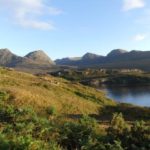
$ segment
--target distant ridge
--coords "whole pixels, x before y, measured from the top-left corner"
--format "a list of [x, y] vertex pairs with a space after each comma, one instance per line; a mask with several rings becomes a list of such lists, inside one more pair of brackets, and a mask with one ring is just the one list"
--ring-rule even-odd
[[59, 65], [76, 66], [80, 68], [86, 67], [86, 68], [88, 67], [112, 69], [141, 69], [146, 71], [150, 71], [150, 51], [142, 51], [136, 50], [128, 51], [121, 49], [114, 49], [106, 56], [101, 56], [96, 54], [88, 53], [82, 56], [80, 60], [73, 60], [73, 61], [68, 58], [56, 60], [55, 61], [56, 64]]
[[46, 55], [44, 51], [40, 50], [35, 51], [30, 53], [23, 57], [18, 56], [14, 54], [8, 49], [0, 49], [0, 66], [9, 67], [15, 68], [15, 69], [19, 70], [33, 73], [37, 73], [47, 71], [45, 72], [50, 71], [55, 68], [56, 68], [55, 62], [54, 62]]
[[128, 51], [121, 49], [116, 49], [112, 50], [110, 53], [109, 52], [107, 56], [109, 57], [113, 57], [118, 56], [122, 54], [129, 52]]
[[36, 73], [38, 73], [51, 72], [59, 69], [59, 66], [74, 66], [80, 68], [96, 68], [117, 69], [139, 69], [147, 71], [150, 71], [150, 51], [142, 51], [136, 50], [128, 51], [121, 49], [115, 49], [110, 52], [107, 56], [103, 56], [95, 54], [89, 52], [85, 54], [81, 57], [76, 57], [59, 59], [52, 61], [50, 57], [42, 50], [37, 50], [29, 53], [23, 57], [18, 56], [12, 53], [9, 49], [5, 48], [6, 49], [0, 49], [0, 66], [15, 68], [15, 69], [27, 72]]

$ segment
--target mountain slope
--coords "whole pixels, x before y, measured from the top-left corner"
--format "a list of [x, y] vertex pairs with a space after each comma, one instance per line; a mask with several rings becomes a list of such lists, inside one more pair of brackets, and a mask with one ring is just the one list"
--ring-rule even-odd
[[[149, 131], [150, 109], [146, 107], [139, 107], [124, 103], [120, 104], [106, 98], [103, 93], [94, 89], [70, 82], [62, 79], [49, 76], [35, 76], [30, 74], [14, 71], [11, 69], [0, 69], [0, 149], [3, 150], [73, 150], [80, 150], [84, 147], [89, 150], [99, 150], [101, 149], [106, 150], [110, 149], [119, 150], [127, 149], [127, 150], [139, 148], [147, 150], [149, 149]], [[127, 136], [127, 132], [130, 136]], [[114, 143], [116, 139], [118, 140]]]
[[134, 50], [129, 52], [121, 49], [114, 49], [116, 50], [112, 50], [107, 56], [100, 56], [95, 54], [91, 54], [91, 57], [86, 57], [86, 60], [85, 57], [87, 55], [85, 55], [79, 60], [74, 60], [74, 61], [67, 59], [69, 60], [65, 61], [63, 59], [58, 61], [58, 60], [55, 61], [57, 65], [66, 65], [70, 66], [71, 65], [81, 67], [96, 67], [110, 69], [135, 69], [135, 68], [144, 70], [149, 71], [150, 71], [150, 51], [136, 51]]
[[0, 67], [0, 91], [7, 91], [11, 94], [12, 100], [13, 101], [9, 102], [18, 107], [31, 106], [38, 112], [42, 112], [44, 113], [47, 108], [51, 106], [54, 106], [59, 113], [72, 114], [80, 114], [84, 113], [93, 114], [98, 114], [99, 109], [102, 107], [106, 105], [113, 105], [116, 103], [111, 100], [110, 100], [104, 96], [106, 95], [94, 89], [95, 88], [86, 87], [82, 85], [78, 84], [74, 84], [70, 82], [60, 78], [57, 78], [49, 76], [36, 76], [29, 74], [15, 71], [8, 69], [1, 69]]
[[18, 59], [19, 59], [21, 58], [16, 55], [12, 53], [11, 52], [9, 49], [0, 49], [0, 65], [3, 66], [13, 66], [17, 60]]
[[54, 62], [42, 51], [41, 50], [32, 52], [28, 54], [24, 57], [21, 57], [16, 55], [12, 53], [11, 52], [10, 50], [6, 49], [0, 49], [0, 66], [10, 67], [14, 68], [18, 70], [34, 73], [45, 72], [50, 71], [57, 68]]
[[109, 53], [108, 54], [107, 56], [110, 57], [114, 57], [119, 56], [128, 52], [125, 50], [119, 49], [115, 49], [113, 50]]
[[98, 63], [102, 61], [103, 61], [104, 56], [102, 56], [95, 54], [91, 53], [87, 53], [85, 54], [81, 57], [78, 58], [81, 58], [76, 60], [74, 59], [67, 58], [59, 59], [55, 60], [55, 63], [58, 65], [68, 65], [81, 67], [85, 66], [83, 67], [87, 66], [89, 67]]
[[87, 52], [89, 53], [86, 53], [86, 54], [82, 56], [82, 59], [86, 60], [86, 59], [90, 60], [88, 59], [95, 59], [101, 56], [99, 56], [99, 55], [91, 53]]
[[121, 49], [117, 49], [113, 50], [106, 56], [102, 56], [90, 53], [87, 53], [81, 57], [59, 59], [54, 62], [41, 50], [35, 51], [28, 54], [24, 57], [17, 56], [7, 49], [0, 49], [0, 66], [3, 66], [15, 68], [15, 69], [27, 72], [34, 73], [42, 73], [55, 71], [59, 69], [58, 65], [76, 66], [80, 68], [85, 67], [105, 68], [108, 69], [141, 69], [146, 71], [150, 71], [150, 51], [139, 51], [133, 50], [129, 52]]
[[44, 51], [40, 50], [36, 51], [30, 53], [25, 56], [26, 58], [30, 58], [29, 59], [34, 61], [38, 63], [45, 64], [50, 64], [54, 65], [54, 62], [46, 55]]

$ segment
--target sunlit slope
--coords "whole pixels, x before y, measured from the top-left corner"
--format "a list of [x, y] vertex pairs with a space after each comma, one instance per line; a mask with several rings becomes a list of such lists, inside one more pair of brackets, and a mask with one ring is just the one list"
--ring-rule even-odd
[[30, 106], [34, 108], [37, 112], [44, 113], [46, 109], [52, 106], [56, 108], [57, 112], [60, 114], [80, 114], [84, 113], [91, 114], [98, 114], [100, 108], [106, 105], [115, 105], [115, 102], [106, 98], [104, 93], [96, 91], [94, 88], [87, 87], [80, 84], [72, 83], [66, 80], [49, 76], [36, 76], [29, 74], [15, 71], [15, 70], [3, 68], [0, 68], [0, 90], [7, 91], [10, 93], [11, 97], [10, 103], [14, 104], [18, 107]]

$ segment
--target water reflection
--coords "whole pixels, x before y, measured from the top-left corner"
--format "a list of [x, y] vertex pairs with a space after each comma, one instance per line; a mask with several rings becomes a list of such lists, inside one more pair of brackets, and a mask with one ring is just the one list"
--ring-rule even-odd
[[101, 88], [103, 90], [107, 92], [108, 97], [109, 97], [117, 101], [122, 102], [130, 103], [142, 106], [150, 106], [150, 86], [141, 86], [123, 87], [119, 86], [107, 87], [105, 86]]

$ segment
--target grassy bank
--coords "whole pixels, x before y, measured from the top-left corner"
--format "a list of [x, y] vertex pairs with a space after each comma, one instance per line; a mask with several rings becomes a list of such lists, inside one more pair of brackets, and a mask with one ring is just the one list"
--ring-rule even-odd
[[145, 148], [146, 150], [150, 148], [149, 143], [150, 139], [149, 135], [150, 129], [149, 130], [150, 112], [150, 108], [139, 107], [126, 104], [120, 104], [107, 98], [103, 92], [98, 91], [93, 88], [82, 85], [78, 83], [73, 83], [64, 79], [53, 77], [48, 75], [34, 76], [35, 75], [19, 72], [6, 68], [0, 68], [0, 149], [7, 150], [11, 149], [14, 150], [85, 150], [117, 150], [124, 150], [122, 149], [133, 150], [138, 148], [142, 149]]

